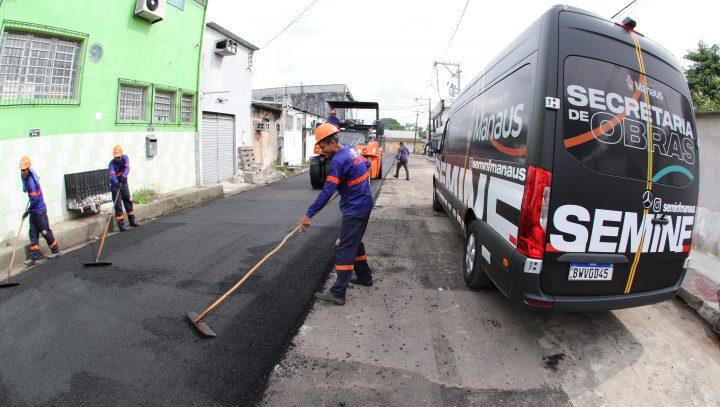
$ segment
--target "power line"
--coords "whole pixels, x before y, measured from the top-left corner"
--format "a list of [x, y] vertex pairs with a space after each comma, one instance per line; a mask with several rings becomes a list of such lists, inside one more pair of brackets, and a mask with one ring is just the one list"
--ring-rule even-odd
[[445, 56], [448, 50], [452, 43], [461, 23], [467, 8], [470, 0], [467, 0], [463, 10], [458, 21], [454, 31], [442, 56], [440, 59], [442, 60]]
[[430, 80], [431, 80], [434, 73], [435, 73], [436, 67], [435, 65], [434, 65], [427, 80], [425, 82], [426, 85], [421, 93], [421, 96], [424, 96], [425, 92], [430, 85]]
[[[470, 0], [467, 0], [451, 37], [446, 47], [440, 60], [444, 58], [452, 43], [466, 12]], [[424, 96], [427, 89], [430, 85], [430, 81], [433, 75], [436, 71], [436, 65], [434, 65], [432, 70], [426, 82], [426, 84], [420, 96]], [[438, 93], [438, 97], [442, 98], [439, 91], [439, 85], [436, 89]]]
[[611, 20], [627, 9], [639, 0], [633, 0], [628, 4], [616, 13], [610, 18]]
[[284, 28], [268, 41], [262, 48], [263, 48], [267, 47], [270, 43], [284, 32], [309, 10], [318, 0], [314, 0], [299, 14]]

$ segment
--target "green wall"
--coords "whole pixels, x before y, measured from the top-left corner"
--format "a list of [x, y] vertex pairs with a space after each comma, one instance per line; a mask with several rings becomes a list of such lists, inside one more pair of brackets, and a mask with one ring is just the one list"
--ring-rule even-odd
[[[28, 137], [28, 129], [40, 129], [41, 135], [136, 131], [148, 128], [148, 124], [116, 124], [118, 89], [118, 79], [138, 81], [188, 90], [195, 93], [195, 102], [197, 110], [198, 73], [205, 8], [194, 0], [185, 0], [184, 11], [166, 3], [164, 20], [151, 25], [147, 20], [134, 16], [135, 0], [106, 0], [98, 1], [64, 0], [0, 0], [0, 18], [4, 24], [11, 21], [47, 26], [86, 34], [81, 59], [81, 71], [79, 77], [80, 103], [73, 105], [30, 105], [14, 106], [0, 105], [0, 140]], [[196, 131], [196, 125], [152, 124], [156, 131]], [[97, 64], [88, 60], [88, 49], [95, 42], [103, 46], [103, 57]], [[96, 119], [96, 113], [102, 113], [102, 119]], [[147, 97], [151, 101], [151, 91]]]

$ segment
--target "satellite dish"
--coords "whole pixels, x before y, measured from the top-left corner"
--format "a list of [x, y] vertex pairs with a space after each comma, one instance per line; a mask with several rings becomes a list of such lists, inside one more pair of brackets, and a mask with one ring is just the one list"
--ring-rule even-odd
[[103, 55], [103, 49], [101, 44], [97, 43], [95, 43], [90, 47], [89, 52], [89, 58], [92, 63], [98, 63], [101, 59]]

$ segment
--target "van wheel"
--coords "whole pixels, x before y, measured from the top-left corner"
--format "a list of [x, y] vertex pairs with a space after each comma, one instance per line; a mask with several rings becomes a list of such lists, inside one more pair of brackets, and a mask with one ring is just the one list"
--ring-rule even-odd
[[443, 211], [443, 207], [441, 203], [438, 199], [437, 194], [435, 187], [435, 185], [433, 185], [433, 202], [432, 206], [434, 210], [439, 212]]
[[491, 280], [482, 268], [481, 261], [481, 245], [478, 237], [479, 226], [478, 221], [473, 221], [469, 226], [466, 235], [466, 242], [463, 260], [463, 275], [466, 285], [471, 288], [486, 288], [491, 284]]

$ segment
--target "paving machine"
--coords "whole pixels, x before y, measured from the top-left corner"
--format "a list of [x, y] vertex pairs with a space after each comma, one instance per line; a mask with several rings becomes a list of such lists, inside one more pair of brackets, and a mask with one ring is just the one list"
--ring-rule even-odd
[[[358, 121], [350, 119], [341, 122], [338, 137], [340, 144], [354, 148], [370, 162], [370, 175], [372, 179], [382, 178], [382, 160], [384, 127], [379, 119], [379, 104], [375, 102], [341, 101], [328, 101], [329, 109], [344, 109], [375, 110], [375, 120], [370, 124], [363, 124]], [[314, 151], [315, 155], [310, 160], [310, 179], [312, 187], [316, 189], [322, 188], [325, 182], [329, 160], [320, 150], [316, 145]]]

